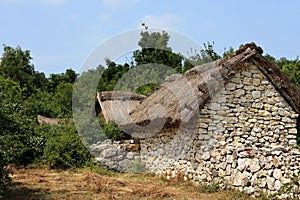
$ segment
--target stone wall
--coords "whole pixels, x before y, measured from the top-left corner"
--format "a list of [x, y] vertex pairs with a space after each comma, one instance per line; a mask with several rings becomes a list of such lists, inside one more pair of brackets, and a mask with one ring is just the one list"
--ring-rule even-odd
[[135, 169], [136, 166], [141, 164], [139, 153], [140, 144], [134, 144], [134, 142], [129, 140], [120, 142], [121, 141], [113, 141], [110, 139], [108, 139], [101, 142], [99, 142], [90, 146], [90, 149], [93, 155], [95, 155], [97, 162], [103, 164], [107, 166], [111, 169], [122, 172], [140, 172], [144, 170], [145, 169]]
[[[269, 194], [273, 194], [279, 191], [286, 184], [292, 181], [293, 177], [299, 175], [300, 161], [299, 151], [295, 148], [297, 131], [296, 127], [298, 116], [259, 70], [254, 65], [235, 75], [226, 86], [213, 97], [200, 111], [199, 123], [197, 129], [188, 129], [184, 128], [163, 130], [154, 137], [141, 140], [141, 147], [140, 156], [150, 170], [160, 174], [164, 174], [169, 178], [175, 177], [179, 173], [184, 173], [185, 179], [198, 183], [218, 183], [225, 187], [231, 186], [248, 193], [257, 196], [262, 192]], [[293, 192], [289, 191], [279, 197], [283, 198], [292, 198]], [[300, 188], [292, 188], [296, 191]]]
[[170, 179], [183, 174], [186, 181], [191, 181], [197, 184], [203, 184], [217, 183], [224, 187], [233, 187], [254, 196], [259, 196], [262, 192], [268, 194], [276, 194], [289, 184], [293, 184], [292, 188], [277, 196], [283, 199], [292, 199], [295, 195], [299, 195], [299, 181], [293, 178], [299, 176], [300, 166], [300, 153], [296, 147], [297, 125], [298, 114], [294, 112], [273, 86], [255, 66], [248, 66], [248, 68], [238, 73], [210, 100], [200, 109], [199, 120], [196, 126], [173, 128], [165, 128], [153, 137], [140, 140], [139, 148], [128, 149], [128, 144], [113, 143], [109, 140], [92, 146], [91, 149], [96, 152], [98, 161], [105, 164], [111, 168], [121, 171], [127, 171], [133, 168], [135, 162], [140, 160], [144, 162], [148, 170], [165, 176]]

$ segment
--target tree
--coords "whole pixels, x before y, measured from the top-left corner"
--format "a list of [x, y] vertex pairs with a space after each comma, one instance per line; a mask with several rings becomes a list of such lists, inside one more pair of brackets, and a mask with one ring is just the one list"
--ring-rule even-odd
[[162, 49], [167, 51], [171, 51], [172, 49], [169, 47], [168, 46], [169, 39], [170, 37], [168, 33], [164, 31], [162, 33], [158, 32], [149, 33], [148, 31], [142, 31], [140, 34], [141, 37], [138, 43], [139, 46], [143, 49], [151, 48], [152, 49]]
[[37, 148], [36, 137], [34, 133], [34, 127], [36, 124], [36, 116], [32, 109], [33, 102], [28, 101], [28, 97], [38, 88], [42, 88], [46, 81], [44, 74], [35, 72], [31, 60], [30, 52], [28, 50], [24, 51], [19, 47], [15, 48], [4, 46], [4, 52], [0, 62], [0, 125], [0, 147], [0, 198], [2, 198], [10, 183], [9, 172], [6, 165], [10, 164], [25, 165], [32, 162], [36, 153]]
[[265, 57], [270, 61], [277, 65], [281, 71], [289, 77], [290, 77], [293, 82], [297, 85], [300, 86], [300, 62], [299, 57], [293, 60], [288, 60], [287, 58], [283, 57], [278, 60], [274, 57], [268, 54], [266, 54]]
[[20, 87], [25, 89], [26, 94], [32, 93], [34, 89], [33, 82], [35, 73], [34, 68], [35, 67], [31, 64], [31, 60], [30, 51], [28, 50], [24, 51], [19, 47], [13, 48], [9, 46], [4, 46], [4, 51], [0, 64], [0, 74], [5, 78], [9, 78], [14, 81], [18, 83], [19, 83]]
[[203, 43], [204, 47], [203, 53], [206, 54], [207, 54], [207, 56], [211, 58], [211, 60], [215, 61], [216, 60], [220, 59], [221, 57], [222, 56], [218, 55], [214, 49], [214, 42], [212, 43], [211, 44], [208, 40], [207, 44], [205, 43]]
[[75, 71], [71, 69], [68, 69], [64, 72], [66, 73], [56, 74], [50, 74], [50, 77], [48, 78], [47, 89], [48, 92], [55, 92], [55, 91], [61, 83], [62, 84], [69, 83], [73, 84], [75, 82], [77, 75]]
[[[0, 198], [1, 200], [10, 183], [8, 165], [13, 164], [18, 166], [25, 165], [48, 158], [48, 162], [52, 158], [58, 162], [57, 166], [62, 167], [81, 166], [90, 159], [90, 155], [81, 142], [76, 132], [74, 124], [72, 124], [57, 128], [57, 132], [55, 128], [51, 128], [44, 131], [37, 123], [37, 114], [43, 114], [53, 117], [71, 117], [72, 94], [73, 84], [77, 75], [72, 69], [67, 69], [65, 73], [51, 76], [51, 79], [47, 79], [43, 73], [35, 71], [33, 65], [30, 63], [31, 59], [29, 50], [23, 51], [20, 47], [14, 48], [5, 46], [3, 56], [0, 62], [0, 148]], [[59, 132], [60, 130], [61, 134], [50, 134]], [[47, 155], [54, 155], [51, 158]]]
[[[57, 74], [51, 74], [41, 89], [38, 89], [29, 97], [30, 101], [34, 102], [32, 110], [33, 109], [36, 114], [42, 115], [47, 117], [60, 118], [65, 118], [71, 116], [72, 106], [72, 98], [73, 84], [77, 76], [76, 72], [71, 69], [67, 69], [65, 73]], [[39, 77], [38, 75], [34, 77]]]
[[129, 71], [130, 67], [127, 63], [123, 64], [124, 65], [118, 64], [117, 64], [109, 59], [107, 57], [105, 60], [107, 68], [105, 70], [103, 66], [98, 66], [102, 69], [97, 69], [99, 72], [99, 70], [103, 70], [103, 72], [99, 81], [97, 89], [100, 91], [113, 91], [118, 81], [125, 73]]
[[34, 131], [34, 127], [37, 123], [36, 122], [36, 116], [32, 109], [32, 102], [22, 99], [22, 90], [19, 84], [7, 78], [6, 79], [0, 76], [0, 108], [1, 106], [0, 115], [0, 143], [1, 149], [4, 153], [9, 163], [12, 163], [20, 165], [26, 165], [34, 160], [35, 149], [35, 145], [32, 143], [35, 137]]
[[300, 62], [299, 57], [293, 60], [289, 60], [283, 57], [284, 58], [280, 58], [277, 62], [277, 66], [278, 65], [281, 71], [291, 78], [294, 83], [299, 86], [300, 86]]
[[48, 79], [46, 77], [44, 73], [36, 72], [35, 73], [33, 80], [33, 85], [34, 85], [36, 89], [45, 90], [48, 83]]
[[53, 100], [55, 100], [55, 104], [59, 107], [59, 112], [57, 117], [71, 117], [72, 113], [72, 100], [73, 84], [69, 83], [63, 83], [58, 86], [56, 92], [55, 92]]
[[232, 54], [234, 51], [235, 50], [231, 47], [230, 46], [228, 50], [225, 49], [227, 48], [224, 48], [223, 58], [224, 57], [225, 57]]
[[[196, 48], [195, 50], [191, 49], [190, 52], [187, 52], [188, 56], [187, 58], [184, 58], [183, 71], [183, 73], [192, 68], [199, 65], [213, 61], [220, 59], [222, 57], [215, 51], [214, 46], [214, 42], [210, 43], [209, 40], [207, 43], [203, 43], [204, 49], [201, 49], [199, 52]], [[224, 52], [223, 57], [224, 57], [230, 54], [234, 51], [232, 47], [230, 47], [229, 50]]]
[[139, 34], [141, 35], [140, 42], [139, 40], [138, 45], [142, 48], [138, 50], [136, 50], [133, 54], [134, 60], [137, 66], [145, 64], [153, 63], [160, 64], [170, 67], [174, 69], [180, 73], [182, 72], [182, 64], [183, 56], [179, 54], [173, 53], [171, 47], [168, 46], [169, 39], [170, 37], [168, 33], [163, 31], [162, 33], [158, 32], [149, 33], [148, 31], [143, 31]]
[[183, 71], [183, 73], [192, 68], [199, 65], [210, 62], [212, 61], [211, 57], [207, 54], [205, 50], [201, 49], [199, 52], [196, 48], [195, 50], [191, 49], [189, 50], [191, 51], [187, 52], [188, 56], [187, 58], [184, 58]]
[[277, 64], [277, 62], [276, 58], [268, 54], [267, 53], [264, 57], [268, 60], [274, 63], [275, 64]]

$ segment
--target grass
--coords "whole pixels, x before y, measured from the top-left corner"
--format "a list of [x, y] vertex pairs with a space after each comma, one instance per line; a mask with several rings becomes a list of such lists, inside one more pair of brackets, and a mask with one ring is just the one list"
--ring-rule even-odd
[[96, 169], [94, 168], [90, 169], [88, 168], [80, 170], [70, 170], [62, 171], [39, 168], [27, 169], [14, 169], [12, 177], [14, 184], [8, 195], [8, 200], [38, 200], [42, 199], [49, 200], [60, 199], [73, 200], [77, 199], [84, 200], [109, 199], [140, 200], [138, 199], [147, 200], [161, 199], [164, 200], [200, 199], [211, 200], [233, 200], [235, 199], [254, 200], [246, 195], [236, 191], [222, 191], [215, 187], [210, 189], [205, 188], [201, 189], [187, 182], [173, 181], [169, 181], [163, 178], [154, 175], [150, 173], [136, 174], [110, 172], [103, 168]]

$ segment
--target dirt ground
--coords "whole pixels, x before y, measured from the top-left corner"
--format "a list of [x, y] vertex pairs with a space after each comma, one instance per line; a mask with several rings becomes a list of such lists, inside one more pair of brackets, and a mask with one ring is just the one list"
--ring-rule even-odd
[[142, 199], [146, 200], [157, 199], [172, 200], [191, 199], [216, 200], [214, 199], [225, 200], [243, 199], [248, 200], [253, 199], [241, 193], [233, 191], [212, 191], [208, 192], [195, 186], [194, 185], [177, 181], [168, 181], [152, 174], [137, 174], [115, 173], [112, 175], [101, 175], [98, 173], [92, 172], [89, 170], [71, 170], [61, 171], [45, 169], [26, 169], [14, 169], [12, 177], [14, 184], [9, 194], [9, 199], [14, 200], [38, 200], [42, 199], [49, 200], [67, 199], [68, 200], [93, 200], [97, 199], [102, 200], [108, 199], [109, 200], [120, 199], [129, 200]]

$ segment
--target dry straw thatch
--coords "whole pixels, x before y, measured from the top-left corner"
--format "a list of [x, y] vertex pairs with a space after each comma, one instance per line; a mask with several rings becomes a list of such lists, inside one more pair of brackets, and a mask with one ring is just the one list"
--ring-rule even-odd
[[105, 91], [103, 92], [98, 92], [97, 95], [97, 100], [99, 104], [100, 108], [95, 110], [103, 111], [102, 112], [102, 114], [104, 118], [106, 123], [111, 122], [119, 122], [119, 120], [124, 120], [124, 118], [128, 118], [131, 111], [138, 106], [143, 99], [145, 99], [145, 96], [143, 95], [136, 94], [131, 92], [113, 91]]

